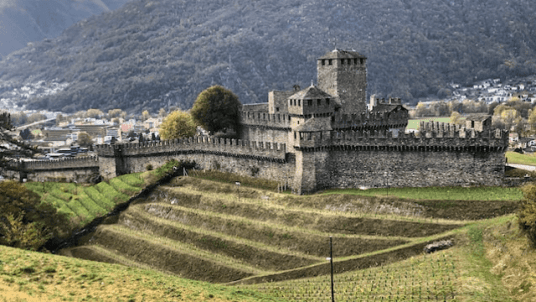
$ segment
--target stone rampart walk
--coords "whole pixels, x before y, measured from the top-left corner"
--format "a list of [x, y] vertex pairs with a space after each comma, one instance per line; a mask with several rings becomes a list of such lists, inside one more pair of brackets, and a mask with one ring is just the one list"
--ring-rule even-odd
[[519, 169], [530, 171], [536, 171], [536, 166], [527, 165], [517, 164], [506, 164], [506, 166], [508, 166]]

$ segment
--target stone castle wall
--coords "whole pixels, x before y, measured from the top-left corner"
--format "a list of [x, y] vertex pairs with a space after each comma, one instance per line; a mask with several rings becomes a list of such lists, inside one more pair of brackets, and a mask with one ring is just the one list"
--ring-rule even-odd
[[103, 145], [96, 148], [100, 158], [110, 161], [101, 173], [106, 180], [117, 175], [146, 171], [148, 164], [155, 168], [165, 164], [168, 160], [175, 159], [181, 161], [195, 161], [200, 169], [216, 169], [222, 171], [270, 179], [285, 183], [288, 179], [292, 179], [295, 166], [294, 161], [290, 159], [286, 152], [286, 144], [259, 143], [255, 142], [231, 139], [204, 137], [197, 137], [193, 138], [155, 142], [148, 142], [141, 144], [133, 144]]
[[56, 160], [38, 161], [33, 161], [13, 163], [9, 169], [5, 174], [8, 178], [25, 179], [32, 181], [71, 181], [88, 182], [99, 173], [101, 163], [99, 157], [83, 157], [79, 158], [65, 158]]
[[508, 144], [508, 132], [500, 131], [477, 132], [473, 130], [442, 125], [425, 125], [421, 135], [405, 134], [387, 137], [380, 131], [359, 131], [347, 130], [301, 133], [292, 148], [295, 153], [290, 153], [285, 143], [260, 143], [240, 140], [205, 137], [131, 144], [103, 145], [95, 147], [99, 157], [92, 157], [21, 163], [13, 167], [13, 171], [19, 171], [24, 178], [36, 181], [62, 180], [67, 181], [86, 181], [97, 173], [107, 179], [123, 174], [146, 171], [149, 164], [155, 169], [170, 160], [195, 161], [200, 169], [212, 169], [244, 175], [265, 178], [292, 185], [295, 191], [301, 194], [328, 188], [453, 186], [464, 185], [503, 185], [505, 159], [504, 153]]
[[368, 132], [352, 131], [332, 131], [329, 137], [320, 137], [314, 134], [301, 137], [297, 140], [296, 162], [304, 168], [297, 168], [294, 184], [297, 191], [301, 193], [308, 193], [327, 188], [392, 187], [458, 186], [463, 185], [503, 185], [505, 160], [504, 153], [508, 145], [508, 133], [501, 131], [491, 131], [481, 133], [461, 128], [458, 132], [424, 132], [419, 136], [412, 134], [401, 134], [396, 137], [387, 137], [380, 134], [371, 136]]

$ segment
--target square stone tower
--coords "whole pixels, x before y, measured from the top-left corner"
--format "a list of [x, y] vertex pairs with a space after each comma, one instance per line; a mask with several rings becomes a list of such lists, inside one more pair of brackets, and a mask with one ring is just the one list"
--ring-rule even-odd
[[361, 113], [367, 111], [366, 96], [367, 81], [366, 78], [366, 57], [354, 51], [335, 50], [329, 52], [317, 60], [317, 67], [318, 85], [320, 89], [336, 97], [336, 100], [340, 103], [342, 112], [346, 114]]

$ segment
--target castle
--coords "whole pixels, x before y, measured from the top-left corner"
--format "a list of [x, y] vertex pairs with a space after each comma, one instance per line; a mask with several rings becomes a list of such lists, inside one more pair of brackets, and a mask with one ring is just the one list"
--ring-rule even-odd
[[270, 91], [268, 97], [268, 103], [244, 105], [241, 114], [242, 132], [239, 139], [227, 139], [211, 137], [196, 137], [175, 140], [96, 146], [98, 157], [40, 162], [20, 163], [18, 169], [22, 177], [37, 181], [62, 177], [68, 180], [84, 180], [97, 173], [107, 179], [123, 174], [144, 171], [147, 165], [158, 166], [170, 159], [195, 161], [201, 169], [218, 169], [223, 171], [275, 180], [292, 188], [296, 194], [305, 194], [328, 188], [453, 186], [462, 185], [499, 185], [503, 183], [505, 160], [504, 154], [508, 145], [508, 134], [500, 130], [491, 130], [485, 120], [479, 127], [468, 128], [447, 124], [432, 123], [422, 124], [419, 135], [404, 133], [408, 120], [408, 110], [401, 105], [400, 99], [379, 100], [372, 96], [367, 105], [366, 96], [367, 76], [366, 57], [352, 51], [334, 50], [317, 59], [318, 84], [301, 90], [297, 87], [292, 91]]

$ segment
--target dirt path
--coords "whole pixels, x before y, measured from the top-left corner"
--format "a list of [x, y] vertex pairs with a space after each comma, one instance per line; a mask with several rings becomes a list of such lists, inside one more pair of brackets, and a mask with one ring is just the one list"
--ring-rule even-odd
[[508, 164], [506, 165], [514, 168], [521, 169], [529, 171], [536, 171], [536, 166], [527, 165], [517, 164]]

